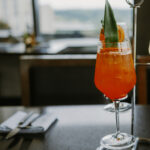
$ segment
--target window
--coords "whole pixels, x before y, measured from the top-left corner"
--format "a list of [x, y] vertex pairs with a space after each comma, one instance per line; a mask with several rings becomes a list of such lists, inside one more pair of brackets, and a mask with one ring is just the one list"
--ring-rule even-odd
[[32, 9], [31, 0], [0, 0], [0, 36], [2, 37], [6, 37], [11, 35], [14, 36], [18, 36], [22, 35], [26, 32], [32, 32], [33, 28], [32, 13]]
[[[15, 36], [19, 36], [21, 37], [27, 33], [35, 33], [36, 38], [41, 45], [40, 41], [44, 41], [43, 43], [48, 41], [48, 48], [49, 44], [50, 39], [53, 46], [54, 44], [54, 49], [59, 49], [60, 51], [65, 49], [64, 53], [70, 53], [70, 50], [76, 53], [82, 49], [85, 53], [95, 53], [97, 41], [99, 34], [101, 24], [101, 20], [104, 15], [104, 10], [105, 0], [0, 0], [0, 40], [6, 37]], [[132, 15], [132, 9], [128, 5], [125, 0], [109, 0], [114, 10], [116, 18], [118, 22], [125, 22], [128, 26], [131, 37], [132, 35], [132, 24], [133, 20]], [[44, 38], [38, 37], [42, 34]], [[53, 38], [56, 41], [53, 45]], [[61, 49], [59, 48], [61, 44]], [[44, 48], [46, 47], [44, 44]]]
[[[40, 29], [40, 33], [48, 35], [52, 35], [54, 38], [75, 37], [97, 37], [99, 33], [101, 22], [100, 24], [101, 19], [103, 16], [104, 10], [105, 0], [40, 0], [38, 1], [39, 7], [39, 17]], [[128, 26], [130, 33], [131, 36], [132, 34], [132, 10], [128, 5], [125, 0], [109, 0], [112, 6], [115, 11], [115, 15], [118, 22], [125, 22]]]

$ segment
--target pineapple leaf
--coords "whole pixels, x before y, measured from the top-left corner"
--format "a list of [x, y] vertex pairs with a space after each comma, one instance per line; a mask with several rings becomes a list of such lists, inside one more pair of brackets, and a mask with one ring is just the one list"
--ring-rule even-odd
[[118, 32], [117, 25], [114, 15], [113, 11], [108, 1], [109, 0], [106, 0], [105, 7], [104, 22], [104, 28], [105, 42], [118, 42]]

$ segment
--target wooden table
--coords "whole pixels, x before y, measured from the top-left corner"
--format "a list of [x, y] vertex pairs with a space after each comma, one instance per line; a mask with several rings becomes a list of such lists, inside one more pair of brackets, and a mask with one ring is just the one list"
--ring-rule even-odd
[[[107, 112], [103, 110], [104, 105], [87, 105], [85, 106], [68, 106], [46, 107], [37, 108], [33, 107], [32, 108], [18, 107], [0, 107], [0, 122], [3, 121], [14, 113], [19, 110], [25, 111], [29, 111], [31, 110], [37, 112], [52, 112], [56, 114], [58, 118], [58, 122], [57, 122], [47, 131], [45, 135], [27, 136], [19, 136], [19, 135], [12, 139], [8, 140], [0, 140], [0, 150], [9, 150], [7, 149], [14, 150], [95, 150], [99, 145], [100, 138], [109, 133], [115, 132], [115, 118], [114, 113]], [[150, 138], [150, 106], [136, 106], [136, 119], [135, 128], [137, 136]], [[130, 132], [131, 115], [131, 111], [129, 111], [120, 113], [121, 131]]]

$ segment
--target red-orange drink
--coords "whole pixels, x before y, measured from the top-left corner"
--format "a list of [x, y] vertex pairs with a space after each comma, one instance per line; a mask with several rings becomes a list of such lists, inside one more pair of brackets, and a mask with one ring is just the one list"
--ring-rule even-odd
[[112, 100], [118, 99], [124, 97], [134, 86], [136, 82], [136, 76], [133, 62], [132, 57], [131, 50], [126, 48], [127, 49], [111, 48], [104, 48], [97, 52], [97, 57], [95, 71], [95, 84], [98, 89], [109, 98]]

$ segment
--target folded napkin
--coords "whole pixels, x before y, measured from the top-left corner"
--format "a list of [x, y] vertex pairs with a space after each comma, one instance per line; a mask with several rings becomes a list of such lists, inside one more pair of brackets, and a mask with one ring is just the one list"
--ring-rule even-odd
[[[55, 115], [51, 113], [46, 113], [41, 115], [36, 113], [34, 115], [38, 116], [37, 117], [37, 119], [30, 124], [32, 125], [27, 128], [23, 129], [21, 129], [19, 133], [27, 134], [32, 133], [34, 134], [39, 133], [44, 133], [57, 119]], [[4, 122], [0, 124], [0, 133], [7, 133], [9, 132], [18, 126], [19, 122], [28, 114], [26, 112], [18, 111], [5, 121]]]

